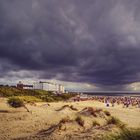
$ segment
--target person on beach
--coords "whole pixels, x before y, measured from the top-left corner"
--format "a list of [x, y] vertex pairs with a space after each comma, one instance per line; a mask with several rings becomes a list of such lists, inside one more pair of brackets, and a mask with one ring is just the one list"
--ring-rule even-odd
[[106, 107], [109, 107], [109, 103], [108, 99], [105, 99]]

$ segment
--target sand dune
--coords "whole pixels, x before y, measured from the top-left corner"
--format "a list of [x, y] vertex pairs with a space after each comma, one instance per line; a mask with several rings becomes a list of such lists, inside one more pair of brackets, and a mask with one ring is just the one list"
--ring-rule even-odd
[[[100, 109], [107, 110], [111, 112], [112, 116], [116, 116], [130, 127], [136, 128], [140, 126], [140, 109], [138, 108], [124, 108], [120, 105], [121, 106], [109, 107], [105, 107], [105, 104], [95, 101], [70, 102], [49, 103], [49, 105], [46, 103], [36, 103], [36, 105], [27, 105], [27, 106], [30, 111], [30, 113], [25, 110], [24, 108], [20, 108], [16, 109], [9, 107], [6, 102], [6, 99], [2, 98], [0, 100], [0, 140], [16, 139], [20, 138], [25, 139], [56, 139], [58, 140], [63, 138], [68, 139], [80, 139], [81, 137], [85, 139], [89, 139], [95, 135], [94, 133], [98, 134], [99, 132], [99, 135], [108, 129], [112, 130], [112, 126], [105, 126], [109, 128], [107, 128], [103, 127], [98, 129], [95, 129], [95, 127], [93, 132], [92, 124], [93, 120], [94, 120], [98, 121], [101, 125], [105, 123], [105, 118], [100, 116], [96, 117], [89, 115], [84, 115], [80, 113], [84, 108], [88, 107], [92, 107], [96, 109]], [[45, 133], [51, 126], [59, 124], [60, 120], [65, 117], [69, 117], [69, 119], [73, 121], [66, 123], [62, 125], [55, 128], [53, 133], [52, 134], [47, 136], [43, 136], [43, 129]], [[77, 124], [74, 120], [79, 114], [84, 118], [85, 122], [84, 128], [83, 128]], [[73, 110], [69, 107], [72, 106], [78, 110]]]

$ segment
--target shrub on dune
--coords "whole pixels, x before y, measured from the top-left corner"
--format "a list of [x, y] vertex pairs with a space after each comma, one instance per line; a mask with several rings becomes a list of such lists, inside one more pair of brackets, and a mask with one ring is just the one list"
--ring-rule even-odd
[[104, 112], [106, 116], [111, 116], [110, 112], [106, 110]]
[[81, 116], [77, 116], [75, 120], [80, 126], [84, 127], [84, 123], [85, 123]]
[[140, 129], [132, 129], [134, 130], [130, 129], [123, 129], [120, 134], [120, 136], [121, 140], [140, 140]]
[[8, 104], [13, 107], [16, 108], [25, 106], [24, 105], [24, 104], [22, 100], [20, 98], [16, 97], [10, 97], [8, 100]]
[[23, 107], [29, 112], [28, 108], [26, 107], [23, 101], [24, 100], [19, 99], [21, 98], [15, 97], [10, 97], [7, 102], [8, 102], [8, 104], [12, 107], [16, 108]]
[[96, 126], [100, 126], [100, 123], [96, 121], [93, 121], [92, 125], [94, 126], [92, 127]]
[[112, 124], [118, 126], [118, 127], [123, 129], [125, 126], [126, 125], [117, 118], [112, 116], [107, 120], [107, 123], [108, 125]]
[[71, 121], [69, 116], [65, 117], [60, 120], [60, 123], [66, 123]]
[[120, 123], [120, 120], [118, 118], [114, 117], [110, 117], [107, 121], [107, 124], [112, 124], [116, 125]]
[[94, 117], [99, 117], [97, 116], [101, 113], [99, 112], [102, 112], [102, 109], [98, 109], [91, 107], [87, 107], [81, 110], [83, 111], [79, 112], [84, 115], [88, 116], [92, 115]]
[[122, 129], [120, 133], [112, 133], [109, 135], [105, 136], [100, 140], [140, 140], [140, 129], [132, 129], [134, 130], [130, 129], [124, 128], [126, 129]]

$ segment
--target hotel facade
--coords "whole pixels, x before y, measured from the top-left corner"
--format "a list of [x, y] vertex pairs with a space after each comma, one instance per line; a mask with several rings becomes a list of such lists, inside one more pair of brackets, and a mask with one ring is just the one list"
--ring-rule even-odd
[[65, 87], [62, 85], [54, 83], [46, 82], [39, 81], [41, 82], [35, 82], [33, 85], [33, 87], [34, 89], [38, 89], [43, 90], [56, 92], [61, 93], [65, 93]]
[[41, 82], [43, 81], [33, 83], [33, 85], [29, 85], [25, 84], [27, 85], [23, 84], [20, 80], [18, 84], [17, 83], [17, 88], [24, 89], [29, 89], [33, 90], [34, 89], [43, 90], [50, 91], [58, 93], [65, 93], [65, 87], [63, 85], [49, 82]]

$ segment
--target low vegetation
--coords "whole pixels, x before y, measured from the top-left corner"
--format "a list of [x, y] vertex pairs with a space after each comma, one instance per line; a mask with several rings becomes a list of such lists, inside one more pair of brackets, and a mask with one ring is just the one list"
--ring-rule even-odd
[[16, 108], [23, 107], [29, 112], [28, 108], [26, 107], [23, 101], [24, 100], [19, 99], [21, 98], [15, 97], [10, 97], [7, 102], [8, 102], [8, 104], [12, 107]]
[[81, 116], [77, 116], [75, 120], [80, 126], [84, 127], [84, 123], [85, 123], [82, 117]]
[[61, 111], [65, 109], [66, 108], [68, 108], [74, 111], [78, 111], [79, 110], [72, 105], [65, 105], [60, 108], [55, 111]]
[[120, 120], [118, 118], [114, 117], [111, 117], [107, 120], [107, 124], [112, 124], [116, 125], [120, 124]]
[[17, 97], [12, 97], [8, 99], [8, 104], [13, 107], [16, 108], [24, 106], [24, 104], [22, 100]]
[[119, 132], [121, 133], [113, 133], [108, 135], [101, 139], [104, 140], [140, 140], [140, 129], [130, 129], [124, 128], [126, 129], [123, 129]]
[[117, 126], [122, 129], [125, 128], [126, 125], [117, 118], [112, 116], [108, 119], [107, 118], [107, 123], [106, 121], [107, 125], [108, 125], [112, 124]]
[[72, 121], [69, 116], [67, 116], [63, 118], [60, 120], [60, 123], [64, 123], [71, 122]]
[[93, 121], [92, 123], [93, 127], [96, 126], [100, 126], [100, 123], [96, 121]]
[[62, 101], [66, 101], [66, 100], [70, 99], [70, 98], [75, 96], [75, 94], [66, 93], [60, 94], [54, 94], [53, 92], [40, 90], [35, 90], [23, 89], [19, 89], [15, 87], [0, 87], [0, 97], [11, 97], [15, 96], [21, 99], [26, 102], [39, 102], [43, 101], [50, 102]]
[[106, 110], [104, 110], [104, 112], [106, 115], [107, 116], [111, 116], [110, 112]]
[[38, 102], [42, 102], [43, 100], [33, 96], [15, 96], [17, 97], [26, 103], [31, 103]]
[[97, 116], [101, 115], [102, 109], [98, 109], [91, 107], [86, 107], [80, 111], [80, 114], [88, 116], [90, 116], [90, 115], [94, 117], [99, 117]]

